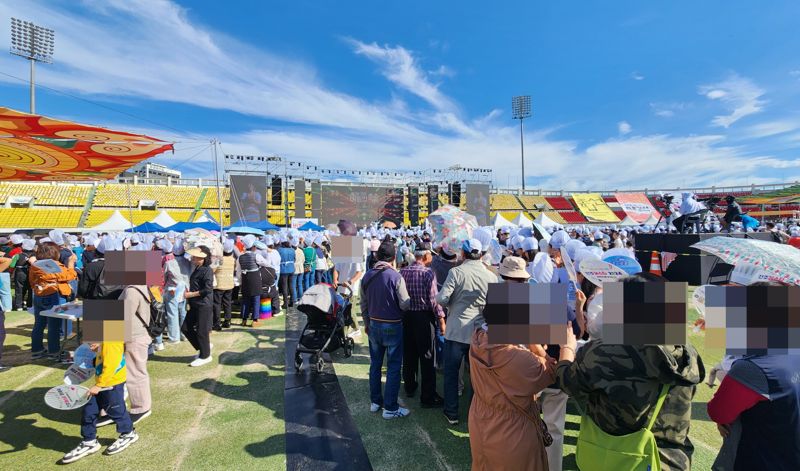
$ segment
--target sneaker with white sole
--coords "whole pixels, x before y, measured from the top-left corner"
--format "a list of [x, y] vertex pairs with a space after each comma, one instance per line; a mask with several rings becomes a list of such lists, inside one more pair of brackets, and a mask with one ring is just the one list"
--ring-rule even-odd
[[370, 412], [374, 413], [380, 411], [381, 407], [380, 405], [375, 403], [371, 403], [370, 406]]
[[165, 347], [164, 343], [158, 343], [160, 344], [155, 344], [155, 351], [162, 351], [166, 348]]
[[62, 459], [62, 463], [66, 464], [74, 462], [90, 454], [97, 452], [101, 446], [97, 439], [89, 441], [82, 441], [77, 447], [66, 454]]
[[113, 419], [107, 416], [103, 416], [98, 419], [96, 426], [97, 428], [106, 426], [111, 424], [114, 423]]
[[197, 358], [190, 363], [189, 366], [192, 367], [197, 367], [202, 366], [211, 362], [212, 361], [212, 357], [210, 356], [204, 359], [198, 358]]
[[133, 429], [131, 432], [125, 434], [121, 434], [118, 439], [107, 448], [105, 452], [107, 455], [111, 455], [119, 453], [138, 440], [139, 436]]
[[383, 418], [388, 420], [390, 419], [401, 418], [410, 415], [410, 410], [402, 407], [398, 407], [397, 411], [389, 411], [384, 409], [382, 416]]

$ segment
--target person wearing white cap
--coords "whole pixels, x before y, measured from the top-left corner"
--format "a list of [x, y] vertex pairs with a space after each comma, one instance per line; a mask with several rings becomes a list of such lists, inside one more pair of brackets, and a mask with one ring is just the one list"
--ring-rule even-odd
[[32, 293], [28, 276], [30, 263], [35, 260], [35, 250], [36, 242], [32, 239], [23, 239], [20, 245], [21, 250], [17, 255], [17, 260], [15, 265], [13, 278], [14, 286], [14, 298], [12, 303], [14, 310], [25, 310], [32, 305]]
[[448, 312], [446, 324], [444, 354], [444, 415], [451, 425], [459, 424], [458, 389], [459, 370], [468, 353], [473, 332], [483, 324], [482, 312], [486, 302], [486, 295], [489, 283], [498, 282], [497, 276], [490, 272], [480, 260], [483, 255], [483, 245], [476, 239], [469, 239], [462, 244], [464, 263], [451, 269], [436, 299], [439, 304], [447, 308]]
[[195, 268], [190, 277], [190, 284], [185, 296], [189, 303], [189, 309], [185, 320], [182, 326], [182, 332], [187, 339], [198, 352], [198, 356], [189, 365], [193, 367], [201, 366], [211, 362], [211, 355], [210, 332], [212, 328], [213, 306], [213, 272], [210, 266], [211, 262], [211, 252], [207, 247], [199, 246], [186, 252], [192, 257], [192, 262]]
[[282, 296], [283, 303], [281, 304], [287, 309], [293, 307], [297, 299], [294, 291], [295, 281], [294, 269], [295, 259], [295, 251], [291, 246], [287, 237], [282, 234], [280, 238], [280, 245], [277, 249], [280, 259], [280, 263], [279, 292]]
[[164, 286], [163, 299], [167, 321], [167, 334], [169, 338], [168, 344], [174, 345], [180, 343], [180, 327], [185, 316], [181, 316], [180, 304], [184, 288], [182, 284], [182, 276], [179, 262], [175, 255], [175, 245], [169, 239], [162, 239], [156, 242], [156, 246], [162, 253], [162, 259], [164, 282]]
[[328, 261], [329, 260], [326, 248], [324, 246], [324, 236], [318, 235], [313, 242], [313, 246], [316, 253], [315, 279], [316, 283], [330, 283], [333, 281], [328, 279], [329, 272]]
[[[213, 294], [213, 330], [220, 331], [224, 328], [230, 328], [231, 315], [232, 295], [234, 284], [234, 273], [236, 265], [236, 261], [234, 255], [234, 243], [232, 239], [228, 238], [223, 243], [223, 254], [222, 261], [214, 271], [215, 284]], [[224, 312], [224, 322], [220, 318]]]
[[281, 313], [282, 304], [279, 294], [279, 287], [281, 268], [281, 256], [276, 247], [277, 243], [276, 238], [269, 235], [265, 237], [265, 245], [267, 246], [265, 254], [269, 267], [273, 269], [275, 273], [274, 290], [269, 290], [276, 293], [272, 298], [271, 302], [272, 312], [273, 316]]
[[315, 279], [317, 252], [313, 246], [310, 238], [306, 240], [305, 247], [303, 248], [304, 262], [303, 293], [313, 286], [315, 283]]
[[301, 246], [301, 242], [297, 236], [294, 236], [289, 240], [295, 252], [294, 273], [294, 279], [293, 294], [294, 292], [295, 306], [301, 298], [304, 291], [304, 282], [305, 272], [304, 268], [305, 262], [305, 255]]

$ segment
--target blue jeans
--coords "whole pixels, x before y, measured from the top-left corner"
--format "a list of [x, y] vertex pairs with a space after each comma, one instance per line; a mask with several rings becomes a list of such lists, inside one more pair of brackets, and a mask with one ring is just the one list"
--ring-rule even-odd
[[81, 433], [83, 440], [88, 441], [96, 439], [96, 424], [101, 410], [105, 411], [108, 417], [112, 419], [116, 425], [116, 430], [118, 434], [130, 433], [133, 429], [132, 421], [126, 407], [124, 396], [124, 388], [125, 382], [114, 386], [109, 390], [99, 392], [97, 396], [93, 396], [87, 404], [82, 408]]
[[449, 340], [445, 340], [443, 352], [444, 362], [444, 413], [451, 418], [459, 418], [459, 408], [458, 383], [459, 373], [462, 361], [468, 361], [466, 358], [470, 348], [469, 344]]
[[243, 296], [241, 303], [241, 316], [243, 322], [247, 320], [251, 317], [255, 321], [259, 319], [260, 315], [260, 295], [256, 295], [248, 297]]
[[0, 307], [5, 311], [12, 311], [11, 283], [11, 278], [9, 272], [0, 273]]
[[[174, 294], [167, 290], [164, 291], [163, 298], [167, 323], [167, 334], [172, 342], [179, 341], [180, 339], [180, 327], [182, 323], [179, 313], [179, 291], [183, 286], [179, 283]], [[163, 336], [159, 336], [155, 339], [157, 344], [163, 343]]]
[[303, 287], [304, 273], [294, 274], [294, 278], [289, 280], [292, 284], [292, 288], [293, 298], [296, 305], [300, 299], [304, 291]]
[[39, 352], [44, 350], [43, 341], [45, 325], [47, 327], [48, 353], [57, 353], [60, 348], [60, 340], [62, 323], [61, 319], [42, 316], [39, 314], [41, 311], [48, 310], [57, 305], [63, 304], [67, 301], [57, 293], [53, 294], [41, 297], [37, 296], [33, 296], [34, 306], [34, 326], [31, 335], [31, 342], [32, 352]]
[[[403, 327], [401, 322], [391, 323], [370, 320], [368, 325], [369, 329], [369, 342], [370, 358], [369, 381], [371, 402], [383, 406], [386, 411], [395, 411], [399, 409], [398, 398], [401, 376], [401, 367], [403, 355]], [[387, 357], [387, 374], [385, 391], [382, 396], [381, 377], [384, 355]]]
[[316, 270], [312, 269], [310, 271], [304, 274], [304, 288], [303, 293], [315, 284], [315, 271]]

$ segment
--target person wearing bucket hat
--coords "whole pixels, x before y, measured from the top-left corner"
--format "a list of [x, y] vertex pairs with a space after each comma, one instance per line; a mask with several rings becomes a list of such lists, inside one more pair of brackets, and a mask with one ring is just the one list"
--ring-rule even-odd
[[498, 269], [498, 273], [503, 280], [508, 281], [522, 283], [527, 283], [531, 275], [526, 270], [526, 264], [523, 258], [512, 256], [510, 256], [503, 259]]
[[28, 277], [30, 264], [31, 260], [35, 260], [35, 250], [36, 242], [32, 239], [25, 239], [20, 243], [21, 251], [17, 256], [17, 260], [14, 271], [14, 286], [15, 292], [13, 302], [13, 310], [25, 310], [32, 305], [32, 293], [30, 283]]
[[484, 323], [482, 313], [489, 284], [498, 282], [497, 276], [490, 272], [480, 260], [483, 255], [483, 245], [476, 239], [468, 239], [462, 245], [463, 263], [451, 269], [436, 299], [438, 303], [448, 310], [446, 323], [444, 355], [444, 415], [450, 425], [457, 425], [459, 421], [458, 386], [459, 372], [462, 363], [467, 357], [473, 332]]
[[187, 254], [191, 256], [195, 268], [190, 277], [190, 284], [185, 296], [189, 303], [189, 309], [182, 327], [183, 334], [198, 352], [198, 356], [189, 365], [193, 367], [199, 367], [211, 362], [210, 332], [212, 328], [213, 304], [213, 272], [211, 268], [211, 252], [209, 248], [202, 246], [187, 250]]

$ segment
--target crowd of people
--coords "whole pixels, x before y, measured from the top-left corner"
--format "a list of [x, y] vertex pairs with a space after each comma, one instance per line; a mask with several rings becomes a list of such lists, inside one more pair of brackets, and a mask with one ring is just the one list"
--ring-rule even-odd
[[[351, 221], [343, 221], [319, 232], [286, 229], [266, 236], [222, 234], [221, 257], [203, 243], [190, 248], [183, 234], [66, 234], [56, 229], [37, 239], [18, 233], [0, 241], [0, 305], [6, 310], [32, 311], [31, 358], [63, 361], [61, 342], [71, 326], [41, 312], [75, 300], [122, 299], [125, 311], [143, 320], [125, 345], [91, 345], [105, 363], [99, 366], [92, 401], [84, 410], [81, 445], [64, 456], [69, 463], [99, 450], [95, 427], [116, 422], [120, 437], [108, 451], [117, 454], [136, 440], [135, 424], [150, 415], [152, 405], [147, 356], [187, 340], [198, 353], [189, 366], [200, 367], [213, 361], [213, 332], [231, 328], [233, 306], [240, 305], [241, 326], [258, 326], [261, 298], [271, 298], [273, 315], [299, 304], [306, 290], [320, 282], [352, 294], [360, 312], [347, 335], [368, 337], [370, 410], [388, 420], [407, 417], [412, 411], [400, 398], [401, 383], [407, 399], [418, 395], [421, 408], [442, 408], [444, 422], [452, 427], [468, 416], [473, 470], [561, 470], [567, 402], [572, 397], [583, 414], [582, 432], [604, 437], [610, 450], [616, 437], [647, 431], [653, 435], [661, 470], [689, 470], [694, 449], [688, 435], [696, 386], [705, 378], [705, 364], [692, 345], [611, 346], [602, 342], [602, 288], [581, 275], [582, 262], [601, 259], [607, 250], [622, 250], [634, 257], [636, 234], [663, 230], [650, 227], [552, 227], [543, 234], [526, 227], [477, 228], [457, 247], [436, 244], [431, 229], [357, 228]], [[798, 361], [772, 356], [754, 356], [733, 360], [707, 412], [727, 440], [715, 469], [800, 469], [800, 383], [796, 382]], [[568, 283], [566, 343], [549, 345], [490, 344], [483, 312], [490, 283]], [[116, 285], [106, 282], [106, 256], [116, 251], [156, 251], [161, 259], [160, 284]], [[339, 235], [363, 238], [363, 258], [335, 264], [330, 241]], [[165, 332], [154, 337], [147, 329], [154, 296], [162, 300], [166, 316]], [[800, 228], [766, 224], [754, 230], [773, 232], [776, 242], [791, 243], [800, 239]], [[665, 278], [640, 272], [620, 280], [626, 283], [664, 283]], [[574, 265], [578, 282], [571, 283], [564, 256]], [[50, 260], [59, 269], [46, 271], [38, 261]], [[6, 331], [0, 321], [0, 355]], [[443, 376], [441, 395], [437, 388], [437, 373]], [[124, 389], [132, 405], [125, 411]], [[460, 397], [468, 393], [467, 412]]]

